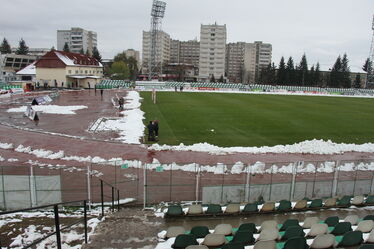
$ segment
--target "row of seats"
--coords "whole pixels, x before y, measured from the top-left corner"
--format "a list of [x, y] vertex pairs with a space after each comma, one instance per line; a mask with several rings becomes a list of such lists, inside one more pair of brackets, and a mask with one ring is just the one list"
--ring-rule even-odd
[[109, 89], [123, 87], [129, 88], [131, 85], [131, 83], [126, 82], [123, 80], [103, 80], [98, 84], [97, 83], [96, 88], [101, 89]]
[[273, 220], [265, 221], [259, 227], [252, 223], [247, 223], [241, 224], [239, 228], [234, 228], [229, 224], [219, 224], [213, 230], [209, 230], [207, 226], [197, 226], [192, 228], [191, 231], [185, 231], [183, 227], [170, 227], [165, 234], [164, 239], [175, 239], [173, 248], [184, 248], [190, 245], [196, 245], [201, 244], [213, 248], [221, 247], [232, 248], [227, 246], [239, 244], [241, 246], [251, 245], [255, 244], [255, 248], [291, 248], [296, 249], [305, 247], [291, 247], [295, 242], [290, 242], [294, 237], [302, 238], [297, 241], [304, 241], [301, 245], [305, 244], [308, 239], [308, 247], [315, 248], [331, 248], [337, 246], [351, 246], [361, 244], [364, 240], [364, 233], [367, 235], [364, 243], [374, 243], [374, 215], [369, 215], [361, 219], [356, 215], [348, 215], [345, 219], [340, 221], [337, 216], [333, 216], [321, 221], [316, 217], [308, 217], [301, 223], [296, 219], [289, 219], [280, 224]]
[[301, 211], [307, 210], [329, 208], [344, 207], [348, 207], [352, 205], [359, 206], [367, 206], [374, 205], [374, 196], [370, 196], [366, 197], [362, 196], [345, 196], [339, 199], [335, 198], [329, 198], [324, 201], [321, 199], [317, 199], [311, 200], [305, 199], [297, 201], [294, 205], [289, 200], [282, 200], [278, 203], [272, 202], [265, 202], [264, 204], [256, 203], [249, 203], [244, 205], [238, 204], [229, 204], [223, 207], [221, 205], [215, 204], [204, 205], [198, 204], [188, 206], [188, 208], [183, 209], [181, 205], [172, 205], [168, 207], [166, 212], [165, 217], [192, 216], [211, 215], [209, 216], [230, 215], [245, 214], [278, 212]]

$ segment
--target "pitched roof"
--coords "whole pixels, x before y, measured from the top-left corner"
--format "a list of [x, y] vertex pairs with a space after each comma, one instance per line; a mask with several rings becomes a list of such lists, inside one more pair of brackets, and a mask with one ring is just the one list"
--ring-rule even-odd
[[36, 70], [35, 65], [36, 62], [33, 62], [33, 63], [27, 66], [20, 70], [15, 74], [19, 75], [34, 75], [36, 74]]
[[36, 62], [36, 67], [49, 68], [63, 68], [67, 66], [83, 66], [98, 67], [102, 67], [102, 65], [99, 61], [92, 57], [86, 55], [75, 53], [60, 51], [51, 51], [47, 53]]

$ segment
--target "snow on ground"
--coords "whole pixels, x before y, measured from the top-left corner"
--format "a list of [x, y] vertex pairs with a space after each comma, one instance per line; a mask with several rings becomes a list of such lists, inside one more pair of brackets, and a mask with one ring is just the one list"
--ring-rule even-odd
[[0, 149], [13, 149], [13, 144], [5, 143], [0, 143]]
[[[88, 108], [89, 107], [81, 105], [77, 106], [67, 106], [49, 105], [36, 105], [32, 106], [33, 110], [40, 112], [42, 112], [48, 114], [62, 114], [66, 115], [71, 114], [76, 114], [76, 112], [75, 111]], [[8, 112], [25, 112], [27, 108], [27, 106], [20, 106], [22, 107], [15, 108], [11, 108], [6, 111]]]
[[315, 154], [326, 155], [337, 154], [341, 154], [345, 152], [365, 152], [370, 153], [374, 152], [374, 143], [367, 143], [359, 145], [355, 144], [335, 143], [330, 140], [327, 141], [315, 139], [289, 145], [264, 146], [262, 147], [220, 147], [206, 143], [199, 143], [189, 146], [182, 143], [178, 146], [162, 145], [154, 144], [148, 148], [151, 150], [162, 151], [162, 150], [183, 151], [206, 152], [219, 155], [225, 154], [240, 153], [262, 154], [269, 153], [292, 153]]
[[124, 108], [125, 110], [121, 113], [124, 117], [117, 119], [109, 119], [102, 123], [97, 127], [96, 131], [115, 131], [119, 132], [119, 137], [115, 140], [119, 140], [129, 144], [140, 144], [140, 141], [144, 134], [144, 125], [142, 120], [144, 119], [144, 113], [140, 109], [140, 101], [141, 99], [139, 93], [136, 91], [129, 91], [127, 96], [123, 98], [125, 101]]

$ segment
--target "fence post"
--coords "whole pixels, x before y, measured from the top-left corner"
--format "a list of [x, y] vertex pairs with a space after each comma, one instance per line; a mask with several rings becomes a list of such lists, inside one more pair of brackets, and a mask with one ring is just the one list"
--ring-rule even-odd
[[270, 178], [271, 176], [270, 184], [269, 197], [269, 201], [271, 201], [272, 191], [272, 185], [273, 171], [273, 165], [271, 165], [271, 174]]
[[89, 208], [91, 209], [91, 167], [92, 161], [87, 167], [87, 196], [89, 204]]
[[372, 191], [374, 183], [374, 172], [372, 172], [372, 176], [370, 190], [370, 194], [372, 194]]
[[113, 186], [111, 187], [112, 191], [112, 212], [114, 212], [114, 187]]
[[146, 207], [147, 197], [147, 168], [146, 170], [147, 164], [144, 164], [143, 169], [143, 183], [144, 187], [143, 192], [143, 209], [147, 208]]
[[63, 248], [61, 246], [61, 242], [60, 225], [59, 218], [58, 205], [54, 205], [54, 216], [55, 220], [56, 236], [56, 240], [57, 248], [59, 249]]
[[332, 189], [331, 196], [332, 197], [336, 196], [337, 192], [338, 184], [339, 171], [340, 161], [336, 161], [334, 176]]
[[199, 192], [200, 176], [200, 165], [195, 163], [195, 172], [197, 173], [196, 176], [196, 183], [195, 190], [196, 204], [197, 204], [199, 197]]
[[320, 163], [321, 162], [317, 162], [315, 168], [314, 174], [314, 178], [312, 192], [312, 198], [316, 197], [315, 196], [315, 188], [316, 180], [317, 174], [316, 176], [317, 172], [317, 169]]
[[355, 169], [355, 175], [354, 179], [353, 194], [352, 194], [354, 197], [355, 193], [356, 185], [357, 178], [358, 164]]
[[169, 199], [170, 203], [172, 200], [172, 178], [173, 164], [171, 164], [170, 169], [170, 174], [169, 185], [170, 183], [169, 188]]
[[101, 203], [102, 215], [104, 218], [104, 198], [103, 185], [103, 181], [100, 179], [101, 196]]
[[33, 167], [34, 166], [30, 165], [30, 170], [29, 185], [30, 191], [31, 207], [33, 207], [37, 206], [36, 193], [36, 187], [34, 173]]
[[299, 164], [303, 164], [303, 162], [295, 162], [294, 164], [293, 162], [292, 178], [290, 193], [290, 200], [291, 202], [294, 198], [295, 188], [295, 183], [297, 172], [297, 167]]
[[222, 166], [222, 180], [221, 195], [221, 199], [220, 204], [224, 203], [223, 202], [223, 194], [224, 190], [223, 192], [224, 188], [224, 180], [225, 176], [224, 169]]
[[2, 184], [3, 196], [4, 210], [7, 210], [6, 199], [5, 189], [4, 176], [4, 168], [3, 166], [1, 167], [2, 171]]
[[248, 201], [249, 203], [249, 181], [251, 170], [250, 164], [248, 164], [247, 167], [247, 174], [246, 178], [245, 191], [245, 197], [244, 201]]
[[117, 199], [118, 197], [117, 201], [118, 207], [118, 212], [120, 209], [120, 192], [117, 188]]
[[88, 237], [87, 233], [88, 235], [87, 226], [87, 205], [86, 200], [83, 201], [84, 209], [84, 225], [85, 241], [86, 245], [88, 242]]

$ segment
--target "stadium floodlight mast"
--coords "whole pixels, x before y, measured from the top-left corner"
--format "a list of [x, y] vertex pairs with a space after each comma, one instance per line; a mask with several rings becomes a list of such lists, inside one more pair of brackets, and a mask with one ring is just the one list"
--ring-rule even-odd
[[158, 61], [157, 47], [159, 31], [161, 31], [162, 18], [163, 19], [164, 18], [166, 6], [166, 2], [161, 1], [157, 0], [153, 0], [153, 3], [151, 13], [151, 19], [150, 42], [150, 50], [148, 67], [149, 71], [148, 80], [150, 80], [151, 81], [153, 77], [159, 73], [160, 69], [161, 68], [157, 66], [159, 59]]
[[373, 66], [374, 59], [374, 16], [373, 14], [372, 26], [372, 30], [373, 32], [371, 46], [370, 50], [369, 59], [372, 64], [371, 68], [368, 69], [367, 75], [366, 88], [374, 86], [374, 64]]

